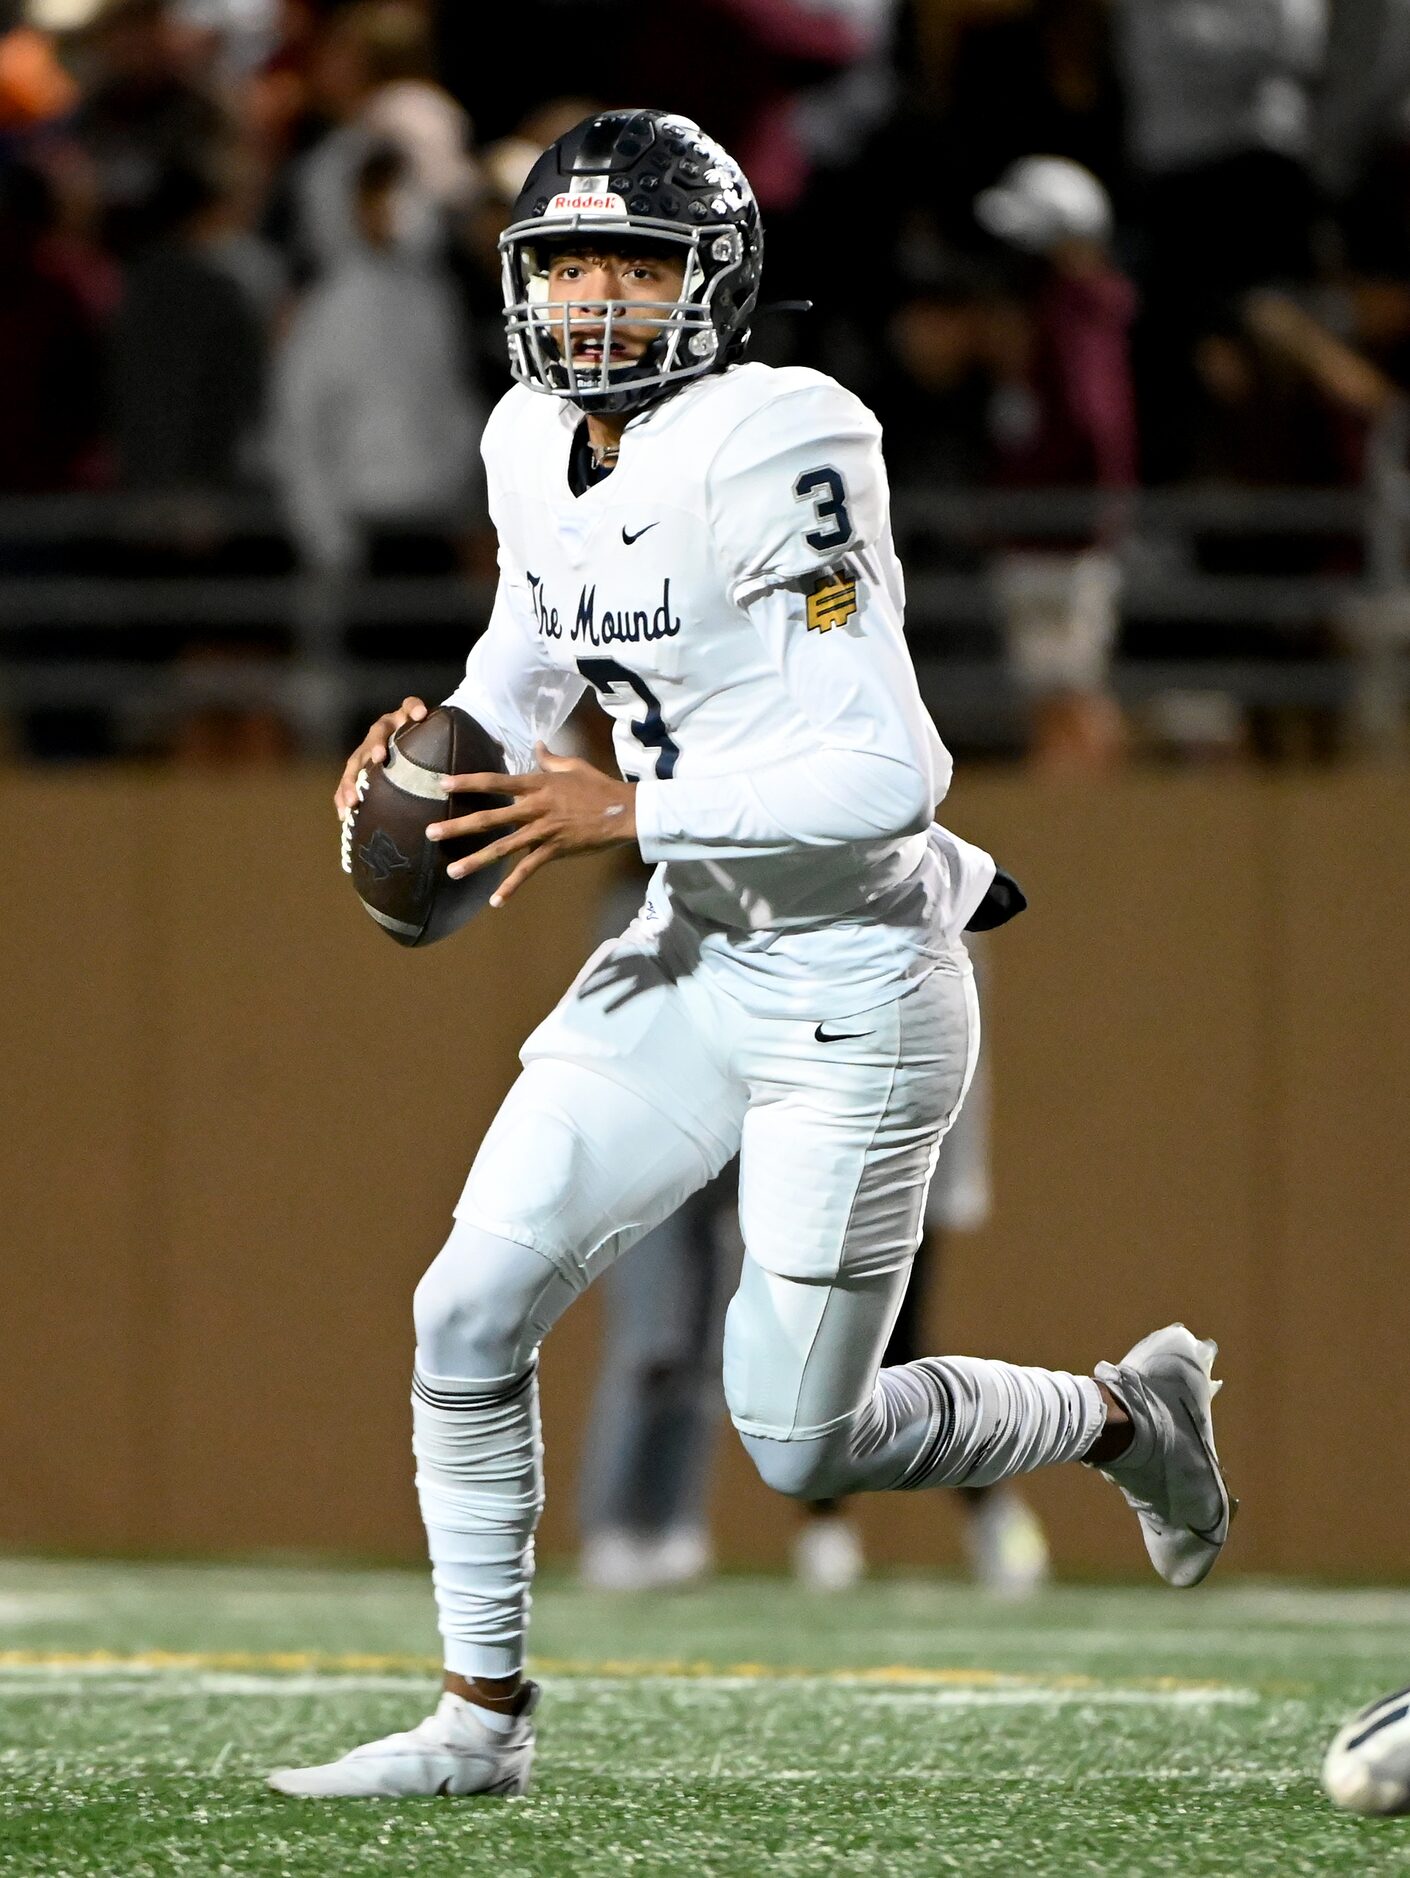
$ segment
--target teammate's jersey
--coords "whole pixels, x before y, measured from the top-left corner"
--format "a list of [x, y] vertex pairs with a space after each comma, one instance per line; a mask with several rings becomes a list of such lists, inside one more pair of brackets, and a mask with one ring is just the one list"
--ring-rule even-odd
[[749, 365], [700, 379], [628, 423], [614, 472], [575, 496], [568, 478], [577, 409], [517, 387], [494, 410], [483, 439], [491, 513], [499, 534], [501, 581], [493, 615], [452, 698], [502, 740], [511, 769], [532, 769], [534, 740], [550, 737], [589, 686], [611, 717], [621, 774], [635, 781], [638, 839], [643, 858], [661, 864], [648, 902], [662, 919], [679, 920], [747, 1003], [778, 1014], [842, 1016], [888, 999], [950, 948], [994, 875], [990, 858], [932, 823], [950, 780], [951, 761], [921, 701], [903, 633], [904, 586], [892, 542], [879, 427], [869, 410], [833, 380], [810, 370]]

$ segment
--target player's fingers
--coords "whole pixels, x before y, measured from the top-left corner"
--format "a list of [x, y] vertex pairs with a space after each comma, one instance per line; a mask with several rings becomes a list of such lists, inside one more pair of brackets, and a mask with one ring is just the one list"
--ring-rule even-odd
[[508, 775], [496, 772], [443, 776], [440, 785], [447, 794], [464, 793], [522, 796], [542, 786], [542, 777], [532, 772], [522, 775]]
[[341, 815], [356, 803], [356, 778], [359, 771], [369, 764], [380, 764], [386, 761], [390, 737], [408, 722], [423, 720], [427, 714], [427, 706], [418, 698], [408, 696], [398, 709], [385, 713], [374, 722], [361, 744], [348, 760], [335, 795], [335, 803]]
[[548, 843], [539, 846], [526, 855], [511, 871], [490, 897], [489, 906], [499, 908], [538, 869], [556, 857], [558, 851], [553, 844]]
[[427, 707], [421, 699], [409, 695], [397, 709], [385, 713], [374, 722], [363, 745], [354, 760], [380, 763], [386, 760], [390, 738], [409, 722], [423, 720], [427, 714]]
[[531, 827], [518, 830], [489, 844], [472, 854], [449, 865], [447, 869], [448, 876], [455, 879], [463, 878], [499, 860], [533, 846], [542, 840], [542, 834]]
[[535, 746], [535, 758], [540, 770], [550, 773], [562, 772], [580, 765], [582, 759], [557, 755], [550, 751], [544, 742], [538, 741]]
[[517, 825], [534, 816], [537, 811], [531, 801], [518, 800], [500, 808], [478, 811], [468, 815], [429, 825], [426, 830], [427, 838], [433, 841], [481, 834], [498, 827]]
[[354, 760], [359, 762], [380, 764], [386, 761], [390, 739], [406, 720], [398, 713], [388, 713], [373, 725], [364, 744], [356, 754]]
[[335, 801], [341, 815], [356, 807], [360, 799], [358, 781], [366, 766], [373, 759], [370, 753], [373, 746], [365, 741], [347, 760], [335, 793]]

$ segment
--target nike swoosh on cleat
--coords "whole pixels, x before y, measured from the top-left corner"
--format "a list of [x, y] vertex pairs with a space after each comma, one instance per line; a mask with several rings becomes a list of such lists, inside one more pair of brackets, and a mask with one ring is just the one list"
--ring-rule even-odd
[[450, 1793], [452, 1781], [452, 1776], [446, 1776], [438, 1786], [435, 1791], [437, 1797], [448, 1797]]
[[642, 529], [629, 534], [625, 526], [622, 527], [621, 534], [624, 545], [632, 545], [651, 529], [659, 524], [653, 523], [647, 525]]
[[872, 1033], [838, 1033], [828, 1034], [824, 1032], [823, 1026], [820, 1022], [815, 1029], [814, 1036], [819, 1042], [826, 1043], [863, 1037]]
[[[1188, 1421], [1194, 1434], [1211, 1466], [1224, 1503], [1221, 1520], [1217, 1521], [1214, 1529], [1201, 1529], [1188, 1524], [1186, 1530], [1209, 1545], [1222, 1545], [1227, 1537], [1229, 1525], [1232, 1515], [1232, 1506], [1221, 1467], [1215, 1454], [1187, 1403], [1182, 1400], [1180, 1406]], [[1218, 1534], [1219, 1524], [1223, 1526], [1223, 1537]]]

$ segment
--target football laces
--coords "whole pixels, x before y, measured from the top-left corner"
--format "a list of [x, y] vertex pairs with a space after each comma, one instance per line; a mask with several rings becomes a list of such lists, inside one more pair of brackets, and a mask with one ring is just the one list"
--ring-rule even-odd
[[343, 873], [352, 874], [352, 841], [358, 807], [366, 795], [370, 784], [368, 772], [365, 767], [359, 770], [355, 785], [358, 802], [344, 812], [341, 825], [340, 842], [341, 866]]

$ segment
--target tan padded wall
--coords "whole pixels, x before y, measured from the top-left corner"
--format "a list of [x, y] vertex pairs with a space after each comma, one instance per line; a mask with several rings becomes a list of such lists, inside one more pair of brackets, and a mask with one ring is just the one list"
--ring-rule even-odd
[[1369, 779], [1360, 787], [1325, 792], [1310, 782], [1286, 788], [1278, 832], [1281, 943], [1272, 962], [1278, 1023], [1269, 1027], [1278, 1126], [1269, 1137], [1269, 1235], [1278, 1279], [1264, 1293], [1268, 1333], [1276, 1556], [1327, 1574], [1352, 1569], [1410, 1576], [1410, 1421], [1404, 1407], [1410, 1328], [1407, 1251], [1410, 1246], [1410, 801], [1403, 784]]
[[[220, 1553], [262, 1548], [415, 1557], [420, 1549], [408, 1454], [409, 1291], [442, 1238], [469, 1159], [515, 1069], [517, 1043], [568, 981], [591, 944], [602, 863], [561, 865], [444, 947], [406, 954], [375, 931], [339, 871], [323, 774], [209, 780], [116, 771], [71, 778], [12, 771], [0, 784], [13, 864], [4, 927], [3, 1302], [0, 1307], [0, 1544]], [[992, 940], [985, 1029], [994, 1067], [996, 1213], [983, 1231], [952, 1242], [931, 1310], [936, 1346], [1083, 1368], [1175, 1315], [1223, 1341], [1222, 1445], [1244, 1503], [1231, 1564], [1400, 1577], [1410, 1568], [1410, 1459], [1398, 1406], [1410, 1320], [1403, 1283], [1409, 1195], [1410, 784], [1376, 776], [1141, 776], [1088, 788], [972, 771], [954, 791], [951, 822], [997, 851], [1028, 888], [1033, 911]], [[591, 1298], [556, 1331], [543, 1361], [550, 1500], [541, 1546], [548, 1556], [572, 1545], [573, 1475], [595, 1352]], [[1076, 1469], [1032, 1483], [1064, 1564], [1127, 1573], [1141, 1566], [1133, 1525], [1106, 1484]], [[718, 1541], [727, 1560], [781, 1561], [794, 1522], [724, 1435], [715, 1498]], [[917, 1562], [958, 1557], [956, 1512], [941, 1495], [876, 1497], [864, 1512], [876, 1556]]]

